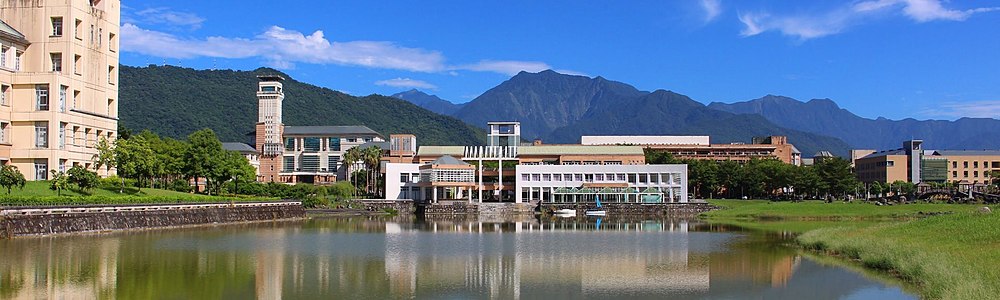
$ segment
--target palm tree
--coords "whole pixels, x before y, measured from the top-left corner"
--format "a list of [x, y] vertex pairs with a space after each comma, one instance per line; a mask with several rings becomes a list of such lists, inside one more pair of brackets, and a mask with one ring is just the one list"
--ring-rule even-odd
[[373, 146], [366, 149], [362, 150], [362, 160], [368, 172], [366, 188], [369, 195], [375, 195], [377, 192], [377, 188], [378, 178], [380, 174], [380, 165], [382, 154], [382, 149], [377, 146]]
[[[348, 181], [351, 181], [354, 169], [355, 164], [362, 159], [362, 154], [361, 150], [357, 147], [353, 147], [346, 150], [343, 155], [346, 166], [347, 176]], [[352, 196], [356, 196], [355, 191], [357, 188], [357, 184], [352, 181]]]

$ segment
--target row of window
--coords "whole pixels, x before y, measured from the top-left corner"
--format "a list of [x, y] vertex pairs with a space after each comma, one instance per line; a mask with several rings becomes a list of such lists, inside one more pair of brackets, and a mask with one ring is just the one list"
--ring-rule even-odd
[[[63, 72], [63, 54], [59, 52], [54, 52], [49, 54], [50, 60], [51, 71], [59, 73]], [[73, 73], [77, 75], [83, 75], [82, 55], [74, 55]], [[107, 80], [109, 84], [115, 84], [115, 79], [116, 75], [114, 66], [108, 66]]]
[[[972, 178], [979, 178], [980, 172], [978, 171], [973, 171], [972, 174], [973, 174]], [[984, 178], [989, 178], [991, 174], [987, 171], [983, 171], [982, 174]], [[963, 176], [961, 177], [968, 178], [969, 178], [969, 171], [963, 171]], [[954, 178], [958, 178], [958, 171], [952, 171], [952, 177]]]
[[[983, 161], [982, 164], [982, 168], [1000, 168], [1000, 161], [993, 161], [991, 165], [991, 163], [987, 161]], [[972, 164], [972, 168], [980, 168], [980, 162], [978, 161], [973, 161]], [[962, 164], [963, 168], [969, 168], [971, 162], [967, 161], [963, 161]], [[952, 168], [958, 168], [958, 161], [952, 161]]]
[[303, 155], [297, 160], [295, 156], [284, 156], [282, 168], [283, 172], [326, 172], [333, 173], [339, 168], [340, 160], [340, 156], [328, 156], [325, 165], [322, 164], [320, 156]]
[[[330, 151], [342, 151], [341, 143], [342, 139], [337, 137], [326, 138], [314, 137], [307, 137], [303, 138], [285, 138], [285, 151], [303, 151], [307, 152]], [[343, 141], [347, 143], [358, 143], [360, 140], [366, 143], [372, 141], [372, 138], [344, 138]], [[324, 144], [324, 138], [326, 143]]]
[[[51, 111], [66, 112], [68, 104], [68, 86], [63, 85], [59, 85], [58, 96], [54, 105], [52, 103], [52, 95], [48, 84], [37, 84], [35, 87], [35, 101], [34, 106], [36, 111]], [[0, 105], [8, 106], [12, 103], [8, 100], [12, 99], [11, 93], [12, 89], [10, 85], [4, 84], [0, 84]], [[80, 101], [81, 92], [78, 90], [74, 90], [71, 98], [72, 102], [69, 109], [77, 109]], [[108, 98], [105, 113], [110, 116], [114, 116], [114, 109], [116, 105], [115, 100]]]
[[[90, 28], [90, 44], [98, 49], [102, 48], [104, 37], [103, 28], [98, 27], [91, 23]], [[51, 24], [52, 26], [51, 37], [62, 37], [64, 33], [64, 19], [60, 16], [51, 17]], [[83, 21], [79, 19], [75, 19], [74, 36], [77, 40], [83, 40], [82, 36], [83, 26]], [[116, 34], [109, 32], [108, 35], [108, 49], [111, 51], [116, 51]]]
[[[6, 46], [2, 46], [0, 49], [0, 67], [7, 69], [10, 69], [14, 71], [20, 71], [21, 68], [23, 51], [12, 47]], [[13, 62], [9, 62], [9, 58], [12, 48], [14, 53], [13, 58], [14, 58]]]
[[597, 174], [585, 173], [563, 174], [539, 174], [535, 173], [529, 174], [521, 174], [521, 180], [527, 182], [569, 181], [586, 182], [615, 182], [642, 183], [670, 183], [671, 181], [676, 184], [680, 184], [680, 177], [678, 174], [664, 173], [605, 173]]
[[[114, 133], [110, 131], [106, 131], [78, 126], [73, 126], [71, 131], [68, 131], [68, 123], [59, 123], [58, 134], [58, 149], [64, 149], [67, 144], [67, 134], [69, 141], [69, 145], [91, 148], [95, 147], [99, 139], [104, 137], [112, 141], [114, 137]], [[34, 144], [35, 148], [50, 148], [49, 141], [49, 127], [48, 122], [40, 121], [34, 123], [34, 134], [35, 132]], [[6, 121], [0, 121], [0, 143], [10, 143], [10, 123]]]

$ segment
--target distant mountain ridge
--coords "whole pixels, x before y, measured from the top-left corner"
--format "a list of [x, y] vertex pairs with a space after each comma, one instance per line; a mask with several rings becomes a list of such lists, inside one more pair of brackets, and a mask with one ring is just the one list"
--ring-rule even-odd
[[521, 122], [523, 139], [541, 138], [548, 143], [580, 143], [580, 135], [615, 134], [663, 135], [685, 135], [689, 134], [710, 135], [713, 143], [749, 142], [753, 136], [786, 135], [807, 157], [820, 150], [828, 150], [838, 155], [846, 155], [850, 146], [835, 138], [783, 128], [761, 117], [740, 115], [712, 109], [683, 95], [669, 91], [659, 90], [651, 93], [639, 90], [627, 84], [598, 77], [592, 78], [583, 76], [567, 75], [548, 70], [537, 73], [522, 72], [484, 93], [461, 108], [453, 115], [471, 124], [484, 124], [489, 121], [508, 120]]
[[134, 131], [148, 129], [166, 137], [183, 138], [194, 131], [204, 128], [212, 128], [222, 141], [246, 142], [250, 139], [246, 134], [253, 131], [258, 118], [257, 101], [255, 94], [258, 81], [257, 75], [281, 75], [284, 79], [283, 123], [290, 126], [321, 125], [364, 125], [384, 135], [396, 133], [417, 133], [419, 145], [473, 145], [485, 143], [485, 131], [454, 118], [434, 113], [403, 100], [379, 95], [358, 97], [297, 81], [278, 70], [263, 68], [251, 71], [215, 70], [199, 70], [170, 66], [133, 67], [122, 65], [119, 72], [120, 123]]
[[407, 91], [394, 94], [389, 97], [401, 99], [436, 113], [446, 115], [452, 115], [465, 105], [463, 104], [458, 104], [442, 99], [435, 95], [428, 94], [416, 89], [412, 89]]
[[831, 99], [814, 99], [804, 102], [791, 98], [773, 95], [768, 95], [758, 99], [730, 104], [714, 102], [707, 107], [736, 114], [750, 114], [759, 115], [774, 123], [785, 127], [839, 138], [847, 142], [854, 148], [869, 149], [893, 149], [901, 147], [902, 141], [915, 138], [924, 140], [926, 149], [996, 149], [1000, 147], [1000, 120], [985, 118], [962, 118], [955, 121], [933, 120], [922, 121], [909, 118], [901, 120], [891, 120], [883, 118], [871, 119], [860, 117], [840, 107]]

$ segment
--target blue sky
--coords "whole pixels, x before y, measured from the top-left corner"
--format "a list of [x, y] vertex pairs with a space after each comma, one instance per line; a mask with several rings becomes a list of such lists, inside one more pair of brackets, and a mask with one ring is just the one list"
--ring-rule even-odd
[[168, 64], [201, 69], [216, 68], [250, 70], [264, 65], [280, 69], [298, 80], [358, 95], [391, 94], [415, 87], [454, 102], [467, 102], [522, 70], [534, 72], [547, 69], [626, 82], [642, 90], [670, 89], [705, 103], [745, 101], [773, 93], [803, 100], [827, 97], [862, 117], [953, 119], [963, 116], [1000, 118], [1000, 1], [872, 0], [846, 1], [744, 1], [710, 0], [670, 1], [275, 1], [199, 1], [123, 0], [121, 46], [121, 63], [128, 65]]

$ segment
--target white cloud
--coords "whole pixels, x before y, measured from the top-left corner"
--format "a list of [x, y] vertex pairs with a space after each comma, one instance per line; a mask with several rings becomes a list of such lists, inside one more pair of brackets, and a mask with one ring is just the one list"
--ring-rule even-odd
[[183, 26], [198, 29], [205, 20], [205, 19], [192, 13], [174, 11], [165, 7], [159, 7], [155, 8], [148, 8], [134, 13], [136, 17], [129, 17], [128, 20], [139, 20], [137, 22], [152, 24], [162, 24], [174, 26]]
[[721, 4], [720, 0], [700, 0], [700, 7], [704, 10], [705, 14], [704, 20], [706, 23], [714, 20], [721, 14], [722, 10]]
[[930, 116], [941, 117], [960, 118], [964, 117], [983, 118], [991, 118], [1000, 119], [1000, 100], [988, 100], [986, 101], [960, 102], [948, 102], [938, 105], [933, 109], [924, 110], [923, 114]]
[[490, 60], [484, 60], [477, 63], [458, 67], [456, 68], [461, 70], [482, 71], [494, 72], [509, 75], [516, 75], [518, 72], [523, 71], [535, 73], [545, 70], [552, 69], [552, 67], [544, 62], [530, 61], [522, 61], [504, 60], [500, 61]]
[[396, 78], [392, 79], [382, 80], [375, 82], [376, 85], [385, 86], [405, 88], [437, 89], [437, 86], [424, 81], [407, 78]]
[[[444, 55], [438, 51], [400, 46], [394, 43], [385, 41], [353, 41], [341, 42], [328, 40], [322, 31], [316, 31], [310, 34], [275, 26], [252, 38], [210, 37], [201, 39], [181, 37], [173, 34], [142, 28], [135, 24], [127, 23], [121, 26], [121, 47], [123, 51], [158, 57], [181, 59], [204, 57], [236, 59], [257, 57], [265, 59], [270, 66], [286, 69], [291, 68], [297, 63], [322, 64], [330, 64], [431, 73], [444, 72], [448, 74], [457, 75], [456, 71], [494, 72], [509, 75], [514, 75], [521, 71], [536, 72], [553, 68], [546, 63], [537, 61], [499, 60], [483, 60], [473, 64], [455, 66], [447, 64]], [[584, 74], [580, 72], [566, 71], [575, 74]]]
[[744, 28], [741, 32], [741, 36], [752, 36], [768, 31], [777, 31], [783, 34], [805, 40], [839, 33], [854, 25], [864, 22], [880, 14], [889, 13], [899, 13], [917, 22], [926, 22], [939, 20], [950, 21], [963, 21], [974, 14], [995, 11], [1000, 11], [1000, 7], [994, 7], [976, 8], [964, 10], [950, 9], [943, 6], [940, 0], [870, 0], [855, 3], [851, 5], [815, 14], [772, 15], [767, 13], [743, 13], [739, 15], [739, 20], [744, 24]]
[[332, 42], [324, 38], [323, 31], [316, 31], [309, 35], [275, 26], [252, 39], [220, 37], [210, 37], [203, 39], [182, 38], [171, 34], [141, 28], [133, 24], [123, 24], [122, 30], [121, 48], [125, 51], [166, 58], [187, 58], [202, 57], [237, 58], [264, 57], [274, 66], [287, 68], [297, 63], [334, 64], [424, 72], [437, 72], [445, 69], [444, 58], [440, 53], [417, 48], [401, 47], [390, 42], [369, 41]]

